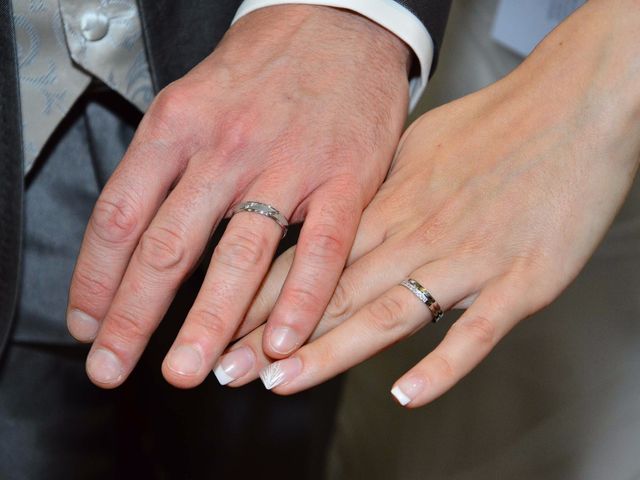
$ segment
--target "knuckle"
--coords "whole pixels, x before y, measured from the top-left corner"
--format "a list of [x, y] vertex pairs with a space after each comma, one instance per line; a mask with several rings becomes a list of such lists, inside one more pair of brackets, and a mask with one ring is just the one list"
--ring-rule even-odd
[[438, 245], [446, 236], [450, 231], [446, 222], [442, 221], [440, 214], [437, 214], [427, 222], [420, 224], [412, 235], [412, 239], [413, 239], [423, 245]]
[[406, 319], [406, 307], [396, 299], [388, 295], [384, 295], [376, 301], [370, 304], [367, 308], [370, 320], [374, 328], [382, 332], [394, 332], [400, 330], [404, 330]]
[[129, 344], [141, 339], [145, 339], [147, 336], [147, 330], [140, 320], [133, 312], [122, 310], [111, 312], [105, 321], [105, 326], [107, 327], [107, 331], [113, 336], [120, 339]]
[[259, 122], [255, 116], [256, 114], [249, 109], [243, 109], [239, 111], [228, 111], [224, 119], [220, 120], [219, 131], [216, 146], [220, 156], [231, 160], [235, 159], [237, 153], [245, 150], [256, 140], [256, 132]]
[[531, 268], [524, 272], [519, 272], [511, 273], [508, 278], [508, 282], [509, 287], [504, 289], [500, 300], [504, 308], [519, 302], [527, 298], [527, 308], [524, 309], [526, 314], [530, 315], [541, 309], [548, 307], [555, 300], [566, 285], [562, 279], [566, 278], [563, 272], [553, 272], [553, 274], [544, 273], [540, 273], [541, 269]]
[[198, 308], [191, 313], [190, 322], [200, 331], [199, 335], [203, 334], [207, 338], [226, 338], [229, 334], [229, 327], [228, 322], [225, 321], [221, 315], [211, 308]]
[[73, 296], [79, 296], [85, 299], [92, 299], [103, 300], [109, 298], [112, 291], [110, 278], [107, 275], [96, 270], [91, 270], [83, 268], [79, 268], [74, 272], [71, 294]]
[[488, 306], [486, 310], [490, 312], [514, 312], [505, 318], [508, 322], [521, 320], [533, 314], [552, 303], [557, 297], [564, 286], [558, 286], [554, 275], [548, 275], [540, 276], [533, 272], [527, 272], [511, 271], [501, 279], [500, 284], [485, 300]]
[[448, 356], [440, 352], [434, 351], [431, 355], [431, 367], [433, 371], [433, 375], [439, 382], [450, 383], [454, 381], [456, 377], [456, 370], [452, 361]]
[[475, 316], [468, 319], [462, 319], [454, 323], [451, 329], [454, 334], [460, 335], [471, 340], [475, 343], [485, 346], [493, 345], [496, 334], [496, 328], [493, 322], [485, 317], [479, 316]]
[[287, 303], [292, 305], [297, 309], [307, 312], [314, 312], [323, 307], [326, 303], [326, 301], [322, 300], [315, 290], [309, 286], [302, 284], [303, 285], [298, 285], [288, 288], [284, 295], [285, 300]]
[[326, 310], [325, 316], [329, 318], [340, 319], [347, 317], [353, 312], [353, 289], [349, 287], [348, 282], [343, 278], [337, 285], [332, 298]]
[[313, 351], [311, 352], [307, 351], [304, 360], [306, 368], [312, 369], [314, 364], [317, 366], [332, 365], [336, 365], [340, 363], [340, 349], [335, 347], [337, 346], [331, 342], [318, 342], [313, 345]]
[[333, 260], [337, 258], [341, 258], [344, 254], [347, 248], [347, 242], [338, 226], [324, 224], [316, 226], [310, 235], [306, 250], [307, 255], [322, 261]]
[[149, 109], [148, 115], [156, 126], [163, 128], [169, 127], [180, 123], [179, 119], [189, 112], [189, 106], [192, 102], [190, 92], [178, 82], [174, 82], [163, 89], [158, 93]]
[[175, 230], [170, 228], [157, 226], [151, 226], [143, 235], [140, 242], [139, 253], [140, 260], [142, 264], [156, 271], [165, 273], [175, 269], [184, 263], [186, 256], [186, 247], [182, 235]]
[[117, 244], [129, 241], [135, 233], [138, 224], [139, 210], [132, 200], [123, 195], [116, 195], [112, 196], [103, 194], [98, 200], [94, 209], [92, 220], [90, 224], [95, 234], [103, 241], [112, 244]]
[[253, 270], [255, 266], [262, 263], [266, 256], [267, 246], [267, 240], [262, 234], [244, 229], [238, 229], [231, 232], [227, 233], [215, 250], [213, 256], [215, 261], [240, 272], [247, 272]]

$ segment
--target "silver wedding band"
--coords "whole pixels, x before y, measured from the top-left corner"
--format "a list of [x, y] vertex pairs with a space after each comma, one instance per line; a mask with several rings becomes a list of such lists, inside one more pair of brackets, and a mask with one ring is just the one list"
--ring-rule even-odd
[[434, 323], [440, 321], [445, 314], [439, 304], [435, 299], [419, 282], [414, 279], [409, 278], [401, 282], [401, 285], [411, 291], [420, 301], [426, 305], [432, 314]]
[[286, 235], [288, 229], [289, 223], [286, 217], [279, 212], [276, 208], [268, 204], [254, 201], [247, 201], [234, 206], [231, 212], [234, 215], [241, 212], [247, 212], [260, 214], [271, 219], [279, 225], [283, 231], [282, 238]]

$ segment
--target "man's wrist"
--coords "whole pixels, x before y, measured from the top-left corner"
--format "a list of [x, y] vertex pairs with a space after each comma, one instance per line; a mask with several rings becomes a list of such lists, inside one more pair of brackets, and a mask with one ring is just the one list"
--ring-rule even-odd
[[390, 31], [355, 12], [319, 5], [284, 4], [256, 10], [244, 16], [232, 25], [228, 34], [231, 38], [239, 31], [250, 29], [256, 38], [256, 42], [250, 47], [254, 54], [260, 56], [277, 44], [284, 42], [292, 46], [301, 45], [300, 53], [310, 58], [320, 58], [326, 54], [352, 58], [354, 62], [365, 62], [381, 69], [401, 72], [405, 77], [411, 66], [411, 51], [405, 43]]
[[424, 25], [414, 14], [395, 0], [299, 0], [295, 1], [279, 0], [245, 0], [240, 7], [233, 22], [252, 12], [266, 7], [286, 4], [291, 6], [296, 5], [309, 5], [333, 7], [343, 11], [355, 12], [392, 33], [409, 47], [414, 55], [408, 57], [411, 61], [417, 59], [414, 70], [418, 75], [410, 79], [410, 100], [411, 108], [415, 107], [426, 86], [433, 62], [434, 48], [432, 38]]

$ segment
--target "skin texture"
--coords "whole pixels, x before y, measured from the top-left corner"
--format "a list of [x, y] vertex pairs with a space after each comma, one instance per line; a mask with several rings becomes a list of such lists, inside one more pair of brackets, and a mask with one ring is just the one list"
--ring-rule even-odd
[[[518, 69], [494, 85], [423, 115], [405, 134], [386, 182], [364, 213], [348, 265], [311, 343], [289, 358], [275, 363], [282, 374], [275, 393], [293, 394], [331, 378], [417, 331], [432, 321], [428, 308], [399, 283], [407, 277], [415, 278], [431, 292], [444, 309], [467, 308], [439, 346], [395, 383], [409, 407], [421, 407], [444, 393], [475, 367], [516, 324], [553, 301], [579, 273], [601, 240], [623, 202], [638, 170], [640, 147], [640, 58], [635, 51], [640, 30], [640, 5], [637, 1], [590, 1], [548, 37]], [[229, 372], [242, 373], [229, 385], [238, 387], [254, 379], [271, 361], [261, 350], [261, 327], [233, 345], [220, 362]], [[288, 251], [274, 266], [246, 320], [257, 326], [266, 318], [294, 254]], [[238, 351], [252, 361], [233, 371], [229, 358]]]
[[[117, 387], [128, 377], [182, 282], [196, 266], [218, 222], [239, 202], [253, 200], [275, 205], [292, 223], [305, 220], [295, 260], [270, 319], [271, 327], [288, 326], [296, 336], [294, 345], [277, 353], [266, 336], [265, 351], [281, 357], [302, 344], [313, 331], [331, 297], [350, 250], [361, 213], [385, 178], [407, 113], [409, 50], [396, 36], [357, 14], [325, 7], [285, 5], [258, 10], [235, 23], [215, 51], [187, 75], [161, 91], [144, 118], [125, 157], [102, 192], [89, 223], [72, 280], [67, 320], [70, 332], [81, 341], [94, 342], [87, 360], [87, 374], [96, 385], [106, 388]], [[210, 373], [215, 362], [238, 329], [269, 267], [282, 232], [274, 221], [256, 214], [242, 213], [234, 216], [214, 253], [203, 287], [162, 367], [166, 380], [178, 387], [195, 387]]]

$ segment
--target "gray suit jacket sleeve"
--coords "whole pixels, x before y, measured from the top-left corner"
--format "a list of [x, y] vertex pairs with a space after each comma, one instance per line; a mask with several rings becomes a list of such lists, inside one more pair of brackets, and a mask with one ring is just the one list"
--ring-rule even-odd
[[422, 22], [426, 27], [430, 34], [434, 43], [434, 59], [431, 74], [435, 69], [438, 56], [444, 35], [445, 29], [451, 6], [452, 0], [394, 0], [396, 1], [414, 13]]
[[[146, 46], [148, 51], [154, 86], [158, 90], [174, 80], [182, 76], [213, 50], [229, 26], [233, 17], [243, 0], [138, 0], [141, 13]], [[451, 0], [395, 0], [412, 11], [425, 24], [434, 42], [436, 55], [443, 36], [451, 2]]]

